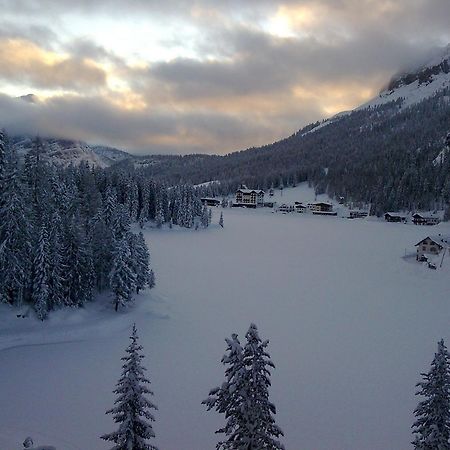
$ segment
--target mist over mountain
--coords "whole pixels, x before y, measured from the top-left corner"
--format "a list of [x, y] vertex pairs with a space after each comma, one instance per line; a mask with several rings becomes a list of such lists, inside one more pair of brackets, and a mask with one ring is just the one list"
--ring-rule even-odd
[[[221, 184], [214, 193], [218, 195], [231, 193], [240, 184], [266, 189], [271, 186], [288, 185], [307, 180], [316, 187], [317, 193], [326, 192], [332, 196], [343, 196], [349, 200], [373, 203], [378, 214], [387, 209], [442, 208], [449, 201], [450, 183], [450, 164], [447, 156], [445, 139], [450, 129], [450, 45], [427, 62], [406, 73], [402, 73], [393, 78], [377, 97], [352, 111], [343, 112], [329, 119], [309, 125], [285, 139], [265, 146], [234, 152], [224, 156], [202, 155], [169, 156], [165, 155], [133, 156], [123, 151], [104, 146], [90, 146], [84, 142], [55, 139], [44, 139], [47, 160], [61, 165], [78, 164], [83, 161], [98, 167], [114, 166], [121, 170], [140, 169], [153, 178], [174, 184], [185, 182], [198, 184], [215, 180]], [[32, 141], [24, 137], [13, 140], [20, 153], [26, 152]], [[435, 163], [439, 155], [439, 164]]]

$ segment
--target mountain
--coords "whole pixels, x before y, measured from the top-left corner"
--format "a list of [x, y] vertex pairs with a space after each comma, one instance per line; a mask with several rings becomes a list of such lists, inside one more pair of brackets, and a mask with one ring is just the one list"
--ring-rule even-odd
[[[78, 165], [83, 162], [87, 162], [91, 166], [103, 168], [111, 166], [117, 162], [124, 160], [131, 157], [131, 155], [121, 150], [103, 146], [91, 146], [81, 141], [51, 138], [41, 138], [43, 146], [43, 158], [50, 163], [61, 166]], [[28, 136], [16, 136], [11, 139], [18, 153], [23, 156], [32, 148], [34, 139]]]
[[232, 192], [241, 183], [254, 187], [265, 188], [308, 180], [316, 189], [318, 193], [326, 192], [332, 196], [343, 196], [348, 200], [371, 203], [378, 214], [386, 210], [423, 208], [428, 209], [442, 208], [450, 203], [450, 159], [445, 137], [450, 130], [450, 47], [448, 46], [438, 55], [413, 70], [397, 75], [377, 97], [352, 111], [341, 113], [330, 119], [309, 125], [286, 139], [258, 148], [253, 148], [223, 156], [190, 155], [162, 162], [156, 168], [149, 166], [144, 169], [150, 177], [161, 178], [173, 183], [187, 181], [197, 184], [218, 179], [222, 187], [215, 187], [217, 195]]
[[[318, 193], [327, 192], [330, 196], [343, 197], [351, 201], [371, 203], [378, 214], [386, 210], [423, 208], [428, 209], [442, 208], [450, 203], [450, 154], [448, 134], [450, 129], [450, 44], [417, 68], [395, 75], [377, 97], [352, 111], [343, 112], [329, 119], [309, 125], [283, 140], [264, 146], [235, 152], [224, 156], [212, 155], [156, 155], [137, 157], [117, 149], [101, 146], [90, 146], [84, 142], [53, 139], [45, 139], [46, 157], [54, 163], [65, 165], [86, 161], [98, 167], [117, 167], [121, 169], [140, 170], [148, 176], [171, 184], [190, 183], [197, 185], [216, 180], [220, 185], [211, 184], [207, 188], [217, 195], [232, 193], [241, 182], [251, 187], [268, 188], [272, 186], [287, 185], [306, 180], [313, 185]], [[22, 153], [31, 147], [30, 138], [17, 139], [16, 145]]]

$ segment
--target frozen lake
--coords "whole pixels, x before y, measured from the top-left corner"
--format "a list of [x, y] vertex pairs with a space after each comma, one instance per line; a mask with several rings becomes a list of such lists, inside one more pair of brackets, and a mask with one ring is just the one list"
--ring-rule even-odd
[[[136, 321], [147, 357], [145, 361], [159, 408], [155, 425], [156, 443], [161, 450], [213, 450], [219, 437], [213, 434], [224, 418], [206, 410], [201, 403], [210, 389], [223, 381], [223, 368], [219, 362], [225, 350], [224, 338], [236, 331], [242, 339], [251, 321], [258, 325], [261, 337], [270, 339], [269, 351], [277, 368], [272, 374], [271, 400], [277, 405], [277, 422], [285, 433], [285, 448], [293, 450], [401, 450], [410, 447], [412, 412], [418, 401], [414, 394], [420, 372], [428, 370], [438, 341], [442, 336], [450, 344], [450, 256], [445, 259], [443, 268], [433, 271], [402, 256], [415, 248], [414, 244], [429, 233], [449, 232], [448, 226], [428, 228], [366, 220], [356, 220], [295, 214], [281, 215], [265, 210], [225, 210], [225, 228], [212, 227], [206, 230], [150, 230], [146, 232], [157, 277], [157, 287], [148, 294], [141, 295], [135, 308], [124, 314], [99, 314], [99, 305], [84, 313], [58, 313], [45, 325], [21, 319], [17, 326], [5, 325], [0, 331], [0, 420], [0, 450], [16, 450], [6, 446], [32, 435], [37, 443], [57, 445], [58, 450], [99, 450], [109, 448], [98, 436], [115, 428], [111, 417], [103, 414], [114, 402], [112, 390], [120, 372], [120, 362], [132, 321]], [[10, 311], [2, 309], [2, 324], [8, 323]], [[214, 222], [218, 221], [220, 209], [215, 211]]]

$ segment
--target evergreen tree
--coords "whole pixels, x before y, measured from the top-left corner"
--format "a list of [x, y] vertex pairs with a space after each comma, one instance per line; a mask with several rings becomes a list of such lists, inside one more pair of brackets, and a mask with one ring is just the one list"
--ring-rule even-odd
[[430, 372], [421, 374], [423, 381], [415, 385], [420, 388], [416, 394], [426, 398], [419, 403], [414, 412], [416, 419], [413, 426], [415, 437], [413, 443], [415, 450], [450, 450], [450, 444], [449, 440], [450, 436], [450, 357], [443, 340], [438, 343], [438, 350], [432, 362]]
[[161, 228], [164, 222], [164, 218], [163, 211], [161, 206], [158, 201], [158, 204], [156, 210], [156, 215], [155, 219], [157, 228]]
[[136, 292], [138, 295], [140, 290], [145, 288], [145, 286], [150, 285], [150, 254], [143, 235], [141, 232], [137, 235], [132, 234], [132, 260], [136, 277]]
[[149, 280], [148, 285], [150, 289], [156, 286], [156, 280], [155, 275], [153, 269], [151, 269], [150, 272], [149, 276]]
[[66, 226], [64, 238], [64, 248], [63, 252], [64, 258], [63, 264], [67, 269], [65, 276], [65, 302], [67, 306], [82, 306], [87, 302], [92, 300], [95, 277], [95, 273], [93, 263], [92, 248], [79, 219], [75, 216]]
[[133, 269], [133, 262], [131, 258], [131, 253], [128, 240], [124, 238], [116, 243], [116, 249], [114, 255], [113, 265], [110, 276], [110, 284], [114, 296], [113, 303], [117, 312], [120, 307], [126, 306], [132, 302], [132, 294], [136, 286], [136, 275]]
[[48, 233], [44, 225], [42, 226], [40, 232], [36, 254], [34, 260], [33, 285], [32, 296], [34, 308], [39, 319], [43, 320], [47, 317], [49, 310], [49, 300], [50, 296], [49, 283], [49, 274], [50, 270]]
[[32, 249], [30, 244], [31, 240], [32, 225], [30, 221], [28, 212], [25, 206], [17, 172], [17, 155], [8, 144], [4, 135], [0, 133], [0, 302], [19, 305], [26, 301], [31, 283]]
[[256, 326], [252, 323], [246, 335], [247, 343], [243, 349], [236, 334], [226, 340], [228, 353], [222, 358], [222, 363], [228, 366], [225, 372], [226, 379], [222, 386], [211, 390], [208, 399], [203, 402], [209, 411], [214, 408], [217, 412], [225, 414], [227, 421], [225, 426], [216, 432], [226, 434], [228, 440], [217, 443], [217, 449], [230, 450], [260, 450], [264, 449], [277, 450], [285, 448], [276, 438], [283, 436], [283, 432], [276, 424], [273, 416], [276, 412], [275, 406], [269, 401], [270, 369], [275, 367], [266, 351], [268, 341], [261, 341]]
[[209, 224], [209, 215], [208, 210], [206, 204], [203, 207], [201, 216], [200, 220], [201, 224], [204, 228], [207, 228]]
[[223, 212], [221, 212], [219, 222], [219, 224], [223, 229], [224, 225]]
[[66, 280], [67, 267], [66, 267], [63, 253], [62, 230], [62, 223], [59, 215], [56, 211], [52, 220], [49, 238], [49, 243], [51, 243], [49, 250], [49, 311], [63, 306], [65, 302], [64, 291]]
[[156, 421], [150, 410], [157, 410], [157, 407], [145, 396], [154, 394], [147, 386], [150, 382], [145, 376], [144, 371], [147, 370], [143, 367], [141, 362], [144, 357], [142, 353], [143, 348], [138, 342], [138, 337], [136, 327], [134, 324], [132, 334], [130, 337], [131, 343], [126, 350], [126, 356], [121, 359], [125, 362], [122, 367], [122, 375], [119, 380], [114, 391], [117, 396], [114, 408], [107, 411], [107, 414], [113, 414], [114, 422], [120, 424], [119, 429], [112, 433], [101, 436], [101, 438], [107, 441], [113, 442], [115, 445], [112, 450], [157, 450], [157, 447], [148, 443], [148, 440], [153, 439], [155, 435], [151, 422]]

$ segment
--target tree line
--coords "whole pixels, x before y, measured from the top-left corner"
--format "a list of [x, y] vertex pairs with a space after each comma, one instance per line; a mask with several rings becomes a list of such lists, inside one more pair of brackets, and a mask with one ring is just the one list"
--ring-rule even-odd
[[[344, 197], [346, 201], [372, 203], [373, 212], [379, 215], [389, 210], [448, 209], [450, 202], [450, 152], [447, 148], [446, 157], [436, 163], [436, 158], [446, 147], [446, 136], [449, 131], [450, 89], [444, 88], [433, 96], [413, 105], [403, 106], [403, 98], [381, 105], [353, 111], [319, 128], [317, 123], [305, 127], [287, 138], [265, 146], [234, 152], [224, 156], [204, 155], [192, 155], [161, 158], [155, 165], [147, 165], [144, 171], [152, 177], [174, 183], [186, 181], [198, 184], [210, 181], [215, 182], [208, 186], [209, 193], [219, 197], [233, 193], [241, 184], [266, 190], [271, 187], [294, 186], [300, 182], [308, 181], [318, 194], [326, 192], [333, 198]], [[123, 166], [131, 162], [124, 161]]]
[[86, 163], [65, 168], [51, 165], [43, 160], [44, 146], [42, 140], [36, 138], [29, 152], [21, 159], [5, 132], [0, 132], [0, 302], [19, 307], [27, 305], [34, 311], [39, 319], [45, 319], [50, 311], [63, 307], [80, 307], [93, 300], [98, 292], [109, 290], [113, 292], [113, 300], [116, 310], [132, 302], [134, 294], [146, 287], [154, 287], [155, 276], [150, 266], [150, 253], [142, 233], [133, 232], [133, 223], [138, 223], [142, 229], [148, 223], [160, 227], [166, 224], [190, 228], [210, 225], [210, 213], [201, 203], [194, 188], [188, 185], [171, 186], [151, 180], [138, 171], [116, 169], [112, 170], [91, 167]]

